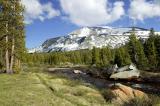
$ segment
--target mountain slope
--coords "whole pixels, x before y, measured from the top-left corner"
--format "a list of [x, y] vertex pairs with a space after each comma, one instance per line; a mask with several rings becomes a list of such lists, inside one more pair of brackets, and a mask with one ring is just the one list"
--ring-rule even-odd
[[[28, 51], [29, 53], [38, 52], [42, 52], [61, 51], [67, 51], [83, 49], [90, 49], [94, 46], [99, 47], [108, 46], [114, 48], [118, 47], [125, 44], [125, 43], [129, 41], [129, 36], [131, 35], [132, 29], [131, 27], [114, 28], [108, 27], [83, 27], [83, 28], [76, 30], [70, 33], [66, 36], [59, 37], [53, 38], [47, 40], [40, 46], [36, 48], [31, 49]], [[146, 39], [149, 37], [149, 30], [143, 28], [135, 27], [135, 33], [137, 36], [137, 37], [145, 40]], [[160, 34], [160, 32], [155, 32], [158, 34]]]

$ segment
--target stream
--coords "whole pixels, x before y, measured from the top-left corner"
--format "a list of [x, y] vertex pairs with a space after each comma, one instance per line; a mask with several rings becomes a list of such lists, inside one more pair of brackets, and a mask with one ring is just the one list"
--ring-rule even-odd
[[121, 81], [117, 80], [117, 81], [105, 79], [104, 78], [102, 79], [103, 78], [94, 77], [85, 73], [79, 73], [77, 74], [73, 72], [73, 69], [67, 68], [49, 68], [49, 73], [55, 74], [62, 75], [72, 80], [78, 80], [83, 81], [86, 85], [89, 84], [93, 85], [99, 89], [102, 89], [107, 88], [111, 86], [115, 83], [121, 83], [123, 84], [139, 90], [143, 91], [147, 93], [156, 94], [160, 95], [160, 83], [140, 83], [125, 81]]

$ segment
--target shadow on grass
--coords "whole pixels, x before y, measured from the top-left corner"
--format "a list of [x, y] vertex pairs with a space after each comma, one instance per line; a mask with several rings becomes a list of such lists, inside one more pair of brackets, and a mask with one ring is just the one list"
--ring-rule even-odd
[[[70, 69], [66, 68], [68, 69], [57, 69], [53, 71], [49, 71], [48, 70], [49, 74], [61, 76], [62, 78], [66, 78], [65, 77], [71, 80], [72, 80], [72, 82], [70, 81], [65, 84], [68, 84], [70, 86], [74, 86], [82, 84], [88, 87], [93, 88], [99, 91], [100, 93], [106, 101], [108, 104], [108, 102], [110, 103], [112, 99], [113, 98], [115, 97], [109, 88], [110, 85], [114, 83], [113, 81], [106, 81], [108, 80], [92, 77], [92, 76], [85, 73], [82, 73], [76, 74], [72, 71], [75, 69]], [[81, 95], [80, 93], [82, 92], [80, 92], [77, 94], [75, 95]]]

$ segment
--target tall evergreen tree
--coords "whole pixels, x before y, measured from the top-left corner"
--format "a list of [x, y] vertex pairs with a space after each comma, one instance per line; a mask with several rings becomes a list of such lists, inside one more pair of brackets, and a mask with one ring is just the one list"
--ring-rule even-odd
[[136, 64], [139, 68], [143, 69], [147, 67], [148, 60], [147, 59], [145, 55], [143, 46], [141, 42], [137, 39], [135, 33], [134, 32], [134, 28], [133, 31], [129, 38], [130, 39], [128, 45], [128, 49], [132, 62]]
[[100, 65], [100, 56], [99, 49], [95, 47], [93, 47], [92, 52], [92, 66], [94, 64], [98, 66]]
[[124, 66], [130, 64], [131, 62], [129, 54], [126, 48], [127, 47], [121, 47], [115, 50], [115, 55], [114, 64], [117, 64], [119, 66]]
[[20, 0], [2, 0], [0, 3], [1, 7], [0, 22], [1, 25], [0, 26], [2, 26], [2, 28], [0, 32], [2, 32], [1, 35], [1, 40], [4, 41], [5, 41], [5, 59], [6, 63], [5, 64], [6, 68], [6, 72], [9, 73], [13, 73], [13, 66], [17, 65], [15, 64], [16, 60], [18, 65], [20, 62], [20, 56], [22, 59], [22, 55], [21, 55], [24, 51], [25, 50], [24, 33], [23, 15], [23, 7], [20, 2]]
[[155, 69], [156, 68], [158, 64], [157, 53], [155, 43], [155, 35], [153, 27], [150, 31], [150, 35], [148, 39], [146, 41], [144, 45], [145, 51], [145, 53], [150, 63], [149, 66], [150, 68]]
[[119, 49], [116, 49], [115, 52], [114, 64], [117, 64], [119, 67], [122, 66], [123, 62], [122, 64], [123, 59], [122, 55]]
[[157, 55], [158, 65], [157, 65], [159, 69], [160, 67], [160, 35], [156, 35], [155, 38], [155, 45], [157, 53]]
[[111, 52], [109, 48], [110, 47], [103, 47], [100, 52], [101, 62], [102, 65], [105, 66], [109, 66], [112, 58], [111, 56]]

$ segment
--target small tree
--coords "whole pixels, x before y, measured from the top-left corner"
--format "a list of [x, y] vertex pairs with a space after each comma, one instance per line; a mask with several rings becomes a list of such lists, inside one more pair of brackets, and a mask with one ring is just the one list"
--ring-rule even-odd
[[111, 55], [111, 51], [109, 47], [105, 47], [101, 49], [100, 54], [101, 61], [101, 65], [105, 66], [109, 66], [112, 58]]
[[100, 56], [99, 49], [95, 47], [93, 47], [92, 52], [92, 65], [97, 64], [95, 65], [100, 65]]

